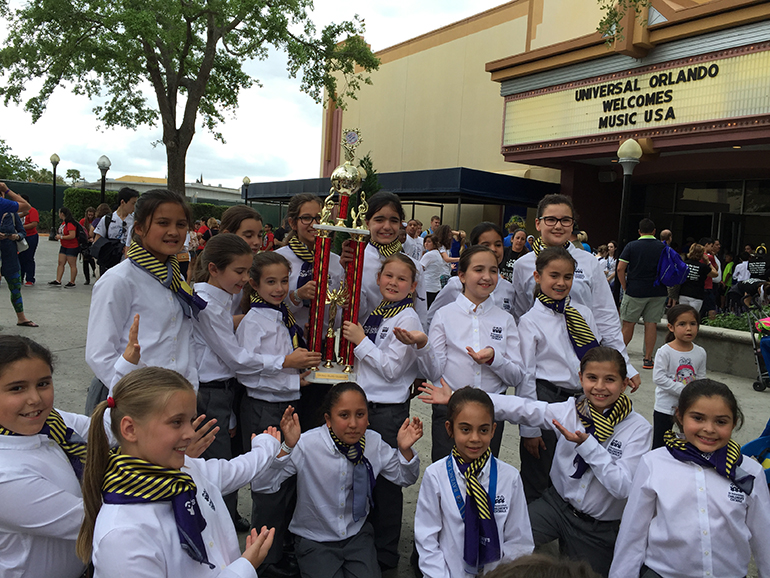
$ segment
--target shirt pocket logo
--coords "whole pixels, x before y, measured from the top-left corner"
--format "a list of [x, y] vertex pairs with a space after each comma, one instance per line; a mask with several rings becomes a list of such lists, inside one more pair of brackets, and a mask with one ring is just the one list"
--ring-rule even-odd
[[745, 501], [745, 493], [742, 491], [734, 484], [730, 484], [728, 491], [728, 498], [731, 502], [743, 504]]
[[508, 509], [508, 505], [506, 502], [505, 496], [499, 494], [495, 497], [494, 514], [501, 513], [507, 513]]
[[497, 341], [501, 341], [503, 338], [503, 329], [502, 327], [494, 326], [491, 331], [490, 336], [491, 339]]

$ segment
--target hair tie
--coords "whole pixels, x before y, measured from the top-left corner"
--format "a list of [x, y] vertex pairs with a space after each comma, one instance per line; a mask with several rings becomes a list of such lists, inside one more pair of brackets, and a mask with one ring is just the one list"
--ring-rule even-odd
[[106, 402], [107, 400], [107, 406], [112, 409], [113, 408], [115, 408], [115, 402], [113, 398], [114, 397], [108, 396]]

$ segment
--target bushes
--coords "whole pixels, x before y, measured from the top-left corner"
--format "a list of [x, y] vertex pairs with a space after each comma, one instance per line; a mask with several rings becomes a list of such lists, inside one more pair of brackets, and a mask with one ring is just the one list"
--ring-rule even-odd
[[[717, 314], [714, 319], [705, 318], [701, 321], [703, 325], [748, 332], [750, 330], [747, 319], [746, 314], [737, 315], [729, 312], [725, 313]], [[770, 307], [763, 307], [763, 315], [770, 318]]]
[[221, 220], [222, 215], [229, 207], [229, 205], [217, 205], [206, 203], [196, 203], [191, 205], [193, 216], [193, 220], [202, 220], [214, 217], [219, 220]]
[[51, 211], [39, 211], [39, 220], [37, 228], [39, 233], [46, 233], [50, 232], [51, 222]]
[[[77, 221], [84, 217], [86, 209], [90, 206], [95, 208], [100, 204], [101, 194], [99, 190], [77, 188], [73, 187], [65, 190], [63, 202], [63, 206], [68, 207]], [[117, 204], [118, 191], [105, 191], [105, 201], [111, 208], [115, 208]]]

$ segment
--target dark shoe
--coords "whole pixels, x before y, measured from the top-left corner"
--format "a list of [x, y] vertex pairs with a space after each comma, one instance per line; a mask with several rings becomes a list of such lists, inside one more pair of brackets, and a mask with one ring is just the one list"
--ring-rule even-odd
[[646, 357], [643, 361], [643, 369], [647, 369], [649, 370], [653, 369], [654, 365], [654, 363], [653, 359], [646, 359]]
[[65, 286], [65, 288], [71, 288], [76, 286], [76, 284], [72, 282], [68, 282]]
[[90, 285], [90, 280], [86, 280], [84, 283], [85, 286]]
[[62, 283], [56, 280], [53, 280], [48, 283], [48, 285], [56, 286], [60, 286], [61, 284]]
[[243, 517], [240, 517], [236, 520], [234, 520], [234, 524], [236, 531], [240, 533], [249, 532], [250, 528], [250, 522]]

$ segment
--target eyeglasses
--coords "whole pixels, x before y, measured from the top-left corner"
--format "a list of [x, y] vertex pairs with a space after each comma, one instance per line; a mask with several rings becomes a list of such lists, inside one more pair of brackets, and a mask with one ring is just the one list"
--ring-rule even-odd
[[572, 226], [575, 221], [574, 217], [564, 217], [560, 219], [553, 216], [546, 216], [538, 219], [546, 224], [547, 226], [552, 227], [558, 222], [564, 227], [568, 227]]
[[319, 224], [321, 221], [321, 216], [319, 215], [314, 216], [306, 215], [298, 216], [298, 220], [304, 225], [309, 225], [314, 222]]

